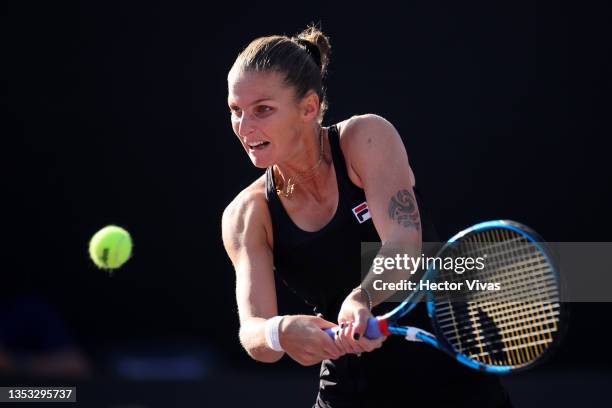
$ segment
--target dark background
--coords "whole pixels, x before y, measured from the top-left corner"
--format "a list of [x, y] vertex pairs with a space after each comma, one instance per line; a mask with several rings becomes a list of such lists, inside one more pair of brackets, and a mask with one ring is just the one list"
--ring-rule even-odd
[[[286, 361], [273, 367], [252, 362], [238, 344], [233, 272], [220, 240], [220, 215], [231, 199], [259, 175], [232, 133], [226, 103], [226, 75], [238, 52], [258, 35], [295, 34], [311, 22], [321, 22], [333, 45], [327, 86], [330, 108], [324, 124], [331, 124], [356, 114], [373, 112], [388, 118], [402, 135], [419, 185], [442, 238], [483, 219], [509, 218], [528, 224], [550, 241], [609, 241], [611, 197], [609, 159], [611, 67], [611, 16], [605, 3], [485, 2], [341, 3], [312, 1], [251, 3], [99, 2], [15, 2], [3, 6], [3, 114], [1, 160], [4, 239], [1, 290], [4, 301], [31, 292], [55, 307], [77, 344], [92, 361], [97, 375], [123, 385], [118, 360], [130, 355], [175, 355], [186, 350], [218, 378], [236, 376], [246, 384], [266, 377], [309, 380], [303, 407], [311, 403], [318, 371]], [[610, 321], [608, 304], [573, 304], [570, 331], [559, 355], [533, 380], [557, 389], [592, 374], [596, 385], [611, 368], [612, 359], [592, 342]], [[111, 278], [91, 265], [87, 252], [88, 240], [96, 230], [113, 222], [130, 230], [135, 241], [134, 258]], [[517, 401], [528, 392], [527, 380], [513, 382]], [[194, 377], [198, 387], [217, 387], [204, 374]], [[295, 300], [283, 294], [288, 310], [300, 310]], [[91, 395], [103, 394], [98, 387], [89, 386]]]

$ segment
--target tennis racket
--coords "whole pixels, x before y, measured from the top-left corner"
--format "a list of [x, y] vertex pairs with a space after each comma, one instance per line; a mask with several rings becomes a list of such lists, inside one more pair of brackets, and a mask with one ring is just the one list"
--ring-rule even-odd
[[[426, 343], [447, 353], [461, 363], [471, 368], [490, 373], [502, 374], [527, 369], [539, 363], [556, 348], [564, 332], [565, 308], [561, 300], [559, 275], [552, 258], [539, 235], [526, 226], [513, 221], [499, 220], [480, 223], [462, 231], [451, 238], [435, 255], [441, 258], [482, 257], [486, 259], [483, 269], [474, 269], [461, 274], [434, 265], [426, 270], [420, 281], [458, 283], [467, 279], [499, 283], [499, 290], [466, 290], [454, 291], [422, 290], [412, 291], [404, 301], [387, 314], [369, 319], [365, 336], [370, 339], [375, 339], [383, 335], [402, 335], [409, 341]], [[433, 334], [420, 328], [397, 325], [398, 319], [410, 313], [420, 301], [424, 301], [431, 319]], [[334, 336], [335, 328], [325, 330], [330, 336]]]

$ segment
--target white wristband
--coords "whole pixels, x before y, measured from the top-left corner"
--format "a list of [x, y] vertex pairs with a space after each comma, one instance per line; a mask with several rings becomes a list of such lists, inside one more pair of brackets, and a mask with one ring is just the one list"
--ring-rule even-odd
[[267, 320], [265, 324], [265, 338], [267, 346], [271, 349], [275, 351], [280, 352], [284, 351], [280, 343], [279, 332], [280, 325], [282, 320], [285, 316], [276, 316]]

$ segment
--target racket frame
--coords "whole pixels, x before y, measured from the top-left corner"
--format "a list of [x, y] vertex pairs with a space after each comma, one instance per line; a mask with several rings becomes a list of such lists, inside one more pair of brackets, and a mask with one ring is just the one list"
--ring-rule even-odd
[[[528, 363], [519, 366], [507, 365], [488, 365], [472, 359], [454, 349], [443, 336], [435, 318], [435, 305], [431, 291], [418, 291], [412, 293], [397, 307], [384, 315], [371, 319], [368, 323], [368, 338], [371, 334], [375, 338], [381, 335], [401, 335], [410, 341], [418, 341], [426, 343], [447, 353], [461, 363], [471, 368], [488, 373], [503, 374], [525, 370], [545, 361], [559, 345], [560, 341], [564, 336], [566, 330], [567, 312], [565, 304], [559, 300], [559, 332], [544, 353]], [[520, 223], [509, 220], [494, 220], [476, 224], [458, 233], [449, 239], [436, 255], [442, 254], [450, 246], [456, 245], [459, 240], [468, 234], [498, 228], [503, 228], [511, 230], [525, 237], [539, 249], [553, 269], [553, 274], [556, 279], [558, 291], [561, 299], [563, 286], [553, 256], [545, 242], [537, 233], [530, 228]], [[395, 321], [410, 313], [425, 296], [427, 298], [426, 303], [427, 310], [435, 335], [417, 327], [395, 325]], [[428, 269], [420, 280], [435, 278], [436, 271], [432, 269]]]

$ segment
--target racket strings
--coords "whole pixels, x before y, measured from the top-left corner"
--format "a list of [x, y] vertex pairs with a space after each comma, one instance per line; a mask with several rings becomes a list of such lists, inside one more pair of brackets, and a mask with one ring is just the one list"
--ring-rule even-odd
[[[526, 328], [524, 324], [516, 326], [522, 329], [518, 333], [522, 336], [518, 339], [514, 336], [508, 336], [511, 350], [516, 350], [509, 355], [520, 364], [525, 362], [525, 358], [529, 361], [530, 359], [538, 356], [545, 350], [544, 346], [552, 342], [552, 337], [551, 332], [556, 330], [556, 320], [554, 317], [552, 321], [537, 319], [538, 313], [546, 312], [551, 310], [551, 303], [537, 303], [531, 302], [526, 305], [532, 308], [527, 310], [531, 313], [531, 322], [532, 328]], [[540, 281], [535, 281], [531, 284], [541, 292], [537, 300], [545, 299], [548, 294], [543, 289]], [[524, 255], [537, 255], [536, 257], [541, 263], [546, 261], [540, 251], [522, 251]], [[551, 301], [556, 302], [557, 298], [554, 293]], [[546, 271], [552, 276], [552, 268]], [[501, 233], [506, 235], [510, 233], [506, 231]], [[521, 345], [527, 346], [520, 349]]]
[[532, 302], [537, 304], [539, 302], [545, 303], [550, 302], [559, 302], [558, 291], [554, 279], [536, 279], [532, 281], [526, 280], [522, 280], [500, 279], [496, 281], [500, 283], [500, 292], [492, 295], [485, 291], [460, 291], [459, 293], [449, 294], [443, 299], [439, 300], [440, 304], [440, 309], [439, 313], [440, 321], [444, 321], [445, 307], [441, 302], [453, 303], [457, 302], [478, 301], [492, 308], [499, 304], [500, 307], [504, 307], [506, 301], [508, 304]]
[[478, 298], [484, 300], [488, 298], [497, 301], [506, 300], [522, 300], [531, 299], [535, 301], [539, 299], [554, 300], [558, 300], [558, 291], [555, 279], [551, 274], [550, 268], [546, 266], [539, 268], [536, 267], [532, 268], [533, 274], [530, 278], [525, 278], [521, 271], [506, 270], [503, 275], [486, 273], [479, 273], [479, 278], [487, 281], [500, 283], [501, 291], [490, 297], [487, 291], [474, 291], [468, 290], [462, 279], [452, 275], [446, 280], [450, 282], [461, 283], [463, 289], [459, 291], [445, 295], [445, 300], [454, 301], [459, 301]]
[[[515, 313], [511, 316], [507, 315], [497, 318], [494, 322], [481, 320], [477, 314], [467, 312], [462, 315], [456, 316], [455, 309], [448, 308], [451, 318], [439, 319], [438, 324], [441, 329], [449, 328], [457, 318], [463, 319], [468, 318], [472, 319], [474, 327], [479, 327], [486, 328], [490, 325], [494, 325], [498, 329], [503, 329], [507, 327], [511, 329], [518, 324], [527, 324], [531, 321], [542, 320], [541, 324], [559, 315], [559, 311], [554, 309], [534, 316], [530, 310], [526, 310], [524, 304], [519, 304], [513, 311], [510, 306], [507, 311], [509, 313]], [[550, 303], [542, 303], [534, 307], [544, 308], [546, 311], [549, 307]], [[456, 331], [466, 331], [471, 329], [471, 327], [461, 327]], [[479, 305], [483, 310], [487, 310], [485, 306]], [[519, 319], [514, 319], [515, 315]], [[470, 308], [467, 306], [466, 310]]]
[[[539, 294], [540, 289], [518, 295], [512, 291], [505, 290], [507, 293], [500, 299], [494, 299], [495, 303], [491, 302], [481, 304], [481, 308], [487, 306], [488, 314], [492, 314], [491, 306], [495, 305], [502, 309], [505, 313], [493, 317], [495, 321], [486, 322], [471, 310], [468, 317], [472, 322], [475, 329], [483, 331], [488, 330], [493, 330], [492, 333], [498, 337], [497, 342], [493, 336], [489, 335], [489, 344], [485, 344], [489, 347], [496, 343], [500, 343], [502, 339], [514, 343], [525, 338], [524, 331], [520, 331], [518, 335], [515, 334], [517, 323], [524, 324], [532, 318], [531, 314], [526, 318], [514, 322], [521, 312], [524, 307], [524, 303], [516, 307], [517, 300], [532, 300], [535, 294]], [[466, 337], [465, 330], [459, 330], [457, 324], [457, 320], [461, 321], [466, 319], [466, 315], [455, 312], [457, 308], [447, 310], [451, 321], [450, 325], [455, 325], [453, 334], [455, 338]], [[470, 348], [472, 340], [469, 336], [464, 342], [453, 345], [455, 346]], [[438, 317], [444, 324], [444, 316], [446, 311], [444, 307], [439, 307]], [[449, 300], [452, 302], [461, 301], [465, 301], [465, 294], [460, 294], [457, 300], [455, 295]], [[512, 301], [510, 304], [514, 304], [514, 308], [508, 307], [503, 303], [499, 302], [505, 298]], [[510, 285], [513, 280], [504, 279], [504, 285], [507, 289], [511, 286], [517, 286], [516, 284]], [[487, 347], [481, 347], [476, 354], [482, 356], [490, 354], [486, 351], [482, 351]], [[475, 340], [480, 342], [486, 340], [485, 336], [476, 336]], [[502, 351], [514, 350], [518, 347], [504, 347]], [[514, 312], [515, 316], [505, 318], [506, 314]], [[448, 329], [448, 325], [440, 324], [442, 330]], [[523, 360], [524, 356], [521, 358], [515, 356], [513, 360]], [[510, 320], [504, 324], [500, 320]], [[534, 332], [533, 335], [540, 335], [540, 332]], [[524, 292], [527, 288], [519, 288]], [[532, 355], [527, 355], [527, 358], [531, 359]], [[488, 359], [489, 363], [495, 362]], [[475, 292], [483, 294], [487, 292]], [[488, 274], [483, 274], [486, 278]], [[532, 307], [536, 304], [531, 303]], [[456, 276], [454, 273], [451, 277]], [[495, 330], [499, 330], [496, 334]]]
[[[521, 364], [542, 352], [541, 344], [546, 344], [541, 341], [542, 336], [548, 332], [547, 328], [537, 321], [539, 320], [534, 318], [535, 316], [533, 308], [539, 306], [535, 303], [531, 302], [525, 305], [531, 308], [525, 311], [530, 315], [533, 327], [531, 332], [517, 322], [517, 312], [508, 307], [508, 303], [499, 303], [495, 309], [485, 308], [488, 317], [489, 315], [494, 319], [499, 319], [500, 311], [502, 316], [509, 316], [509, 328], [499, 335], [503, 340], [503, 344], [508, 346], [503, 348], [514, 352], [507, 353], [509, 359], [514, 364]], [[516, 261], [516, 269], [520, 270], [520, 268], [525, 267], [522, 256], [531, 256], [533, 251], [525, 250], [525, 246], [521, 245], [515, 252], [512, 258]], [[508, 244], [503, 246], [505, 250], [512, 242], [508, 239], [507, 232], [502, 230], [492, 236], [489, 234], [485, 239], [501, 239]], [[475, 300], [484, 300], [492, 296], [483, 296], [486, 292], [476, 293]], [[521, 348], [527, 338], [527, 344], [534, 346], [538, 349], [535, 353], [528, 348]], [[505, 261], [509, 254], [508, 250], [499, 253], [501, 259]], [[492, 271], [507, 272], [498, 268], [498, 265], [493, 265]], [[494, 325], [491, 329], [498, 330]], [[487, 353], [480, 353], [481, 357]], [[511, 290], [510, 294], [516, 296]], [[481, 341], [478, 336], [476, 340]]]
[[[553, 294], [545, 290], [541, 284], [541, 280], [534, 279], [532, 283], [533, 287], [540, 291], [540, 295], [536, 297], [526, 304], [527, 309], [531, 314], [532, 321], [518, 326], [521, 330], [518, 332], [522, 335], [520, 339], [509, 337], [514, 351], [512, 354], [519, 364], [523, 364], [540, 355], [545, 351], [547, 347], [554, 340], [552, 332], [557, 331], [557, 325], [558, 317], [551, 320], [541, 320], [537, 318], [540, 314], [549, 314], [555, 310], [555, 305], [559, 305], [558, 293], [555, 289]], [[530, 256], [538, 260], [540, 264], [548, 265], [549, 267], [545, 269], [545, 273], [554, 280], [554, 272], [544, 255], [536, 246], [528, 243], [529, 246], [527, 250], [524, 244], [521, 244], [519, 253], [526, 257]], [[501, 239], [507, 240], [510, 234], [509, 230], [497, 231], [496, 237], [501, 235]], [[536, 277], [539, 275], [534, 271], [529, 275]], [[541, 303], [540, 300], [545, 300], [549, 297], [548, 302]], [[513, 258], [506, 254], [510, 263]], [[529, 273], [529, 269], [526, 269], [526, 273]]]
[[[485, 256], [485, 268], [481, 271], [473, 271], [471, 278], [485, 282], [498, 282], [501, 290], [472, 290], [435, 292], [435, 316], [440, 332], [454, 349], [471, 358], [490, 365], [524, 365], [538, 358], [554, 340], [554, 335], [558, 330], [559, 312], [559, 296], [554, 271], [546, 257], [538, 247], [520, 234], [508, 229], [499, 228], [475, 233], [465, 238], [454, 248], [450, 248], [448, 256]], [[463, 282], [467, 277], [451, 271], [439, 271], [439, 281]]]
[[[505, 345], [505, 341], [523, 340], [530, 339], [529, 336], [535, 336], [549, 333], [548, 329], [556, 324], [559, 315], [559, 311], [549, 311], [548, 305], [542, 305], [542, 309], [546, 312], [535, 317], [528, 317], [515, 321], [508, 320], [505, 324], [496, 323], [492, 325], [485, 320], [479, 318], [477, 312], [471, 315], [473, 327], [468, 329], [459, 327], [460, 328], [452, 327], [458, 334], [466, 337], [462, 345], [469, 349], [470, 343], [485, 340], [489, 338], [484, 334], [488, 330], [497, 330], [503, 337], [497, 341], [491, 340], [491, 344], [499, 343]], [[528, 333], [519, 333], [511, 326], [518, 324], [525, 324], [529, 321], [533, 325], [541, 326], [543, 330], [534, 330]], [[452, 326], [442, 327], [441, 330], [446, 330]], [[476, 336], [474, 332], [482, 334]], [[506, 328], [510, 330], [502, 330]]]

